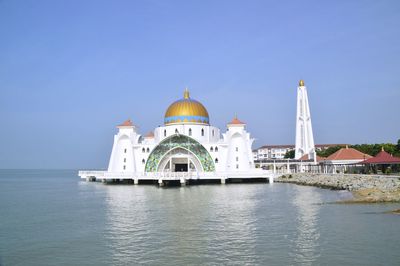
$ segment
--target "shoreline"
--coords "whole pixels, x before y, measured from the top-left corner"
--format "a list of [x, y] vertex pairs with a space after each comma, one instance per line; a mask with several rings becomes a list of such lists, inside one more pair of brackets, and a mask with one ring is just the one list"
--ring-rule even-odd
[[275, 179], [275, 182], [284, 183], [290, 183], [300, 185], [319, 187], [319, 188], [335, 190], [346, 190], [351, 192], [354, 199], [339, 201], [336, 203], [389, 203], [391, 202], [396, 203], [400, 202], [400, 178], [380, 175], [367, 175], [345, 174], [323, 174], [301, 173], [294, 174], [283, 175]]

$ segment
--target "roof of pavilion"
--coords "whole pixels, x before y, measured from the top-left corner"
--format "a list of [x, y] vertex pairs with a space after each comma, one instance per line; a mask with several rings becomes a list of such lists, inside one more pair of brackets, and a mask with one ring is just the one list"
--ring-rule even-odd
[[[299, 157], [299, 160], [311, 160], [309, 156], [309, 154], [307, 154], [303, 155], [300, 159]], [[323, 157], [316, 155], [316, 161], [318, 162], [323, 161], [327, 158]]]
[[227, 124], [230, 125], [245, 125], [246, 123], [242, 121], [241, 121], [236, 117], [238, 116], [235, 116], [232, 121]]
[[133, 127], [134, 125], [130, 119], [127, 120], [123, 122], [124, 123], [118, 125], [117, 127]]
[[360, 163], [367, 164], [400, 164], [400, 159], [399, 157], [395, 157], [388, 153], [382, 149], [382, 151], [378, 153], [375, 157], [370, 158]]
[[363, 160], [368, 159], [373, 157], [369, 155], [361, 152], [353, 148], [349, 148], [347, 145], [346, 147], [339, 150], [327, 157], [326, 159], [330, 161], [337, 160]]

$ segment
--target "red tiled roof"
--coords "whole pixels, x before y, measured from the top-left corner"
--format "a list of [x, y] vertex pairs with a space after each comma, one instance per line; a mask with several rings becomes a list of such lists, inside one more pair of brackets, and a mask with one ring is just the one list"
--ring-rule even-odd
[[363, 153], [353, 148], [348, 148], [348, 146], [345, 147], [347, 148], [343, 148], [339, 150], [327, 157], [327, 160], [363, 160], [368, 159], [373, 157], [371, 156]]
[[[309, 160], [309, 156], [310, 155], [306, 154], [302, 156], [299, 160]], [[317, 159], [316, 157], [317, 160], [315, 161], [319, 162], [324, 160], [325, 159], [327, 158], [316, 155]]]
[[378, 153], [375, 157], [370, 158], [360, 163], [367, 164], [400, 164], [400, 159], [399, 157], [395, 157], [388, 153], [382, 149], [382, 151]]
[[154, 138], [154, 134], [153, 131], [151, 131], [147, 133], [145, 137], [148, 138]]
[[131, 120], [129, 119], [125, 121], [121, 124], [116, 127], [130, 127], [134, 126]]
[[232, 120], [232, 121], [227, 124], [232, 125], [245, 125], [245, 123], [241, 121], [236, 117]]

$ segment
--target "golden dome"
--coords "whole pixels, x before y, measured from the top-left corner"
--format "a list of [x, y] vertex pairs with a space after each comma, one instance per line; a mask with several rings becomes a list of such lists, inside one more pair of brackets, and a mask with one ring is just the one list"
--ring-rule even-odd
[[299, 86], [305, 86], [304, 80], [300, 80], [299, 82]]
[[174, 102], [168, 108], [165, 114], [164, 121], [165, 124], [183, 123], [209, 124], [209, 116], [207, 111], [205, 107], [199, 102], [195, 100], [190, 98], [189, 91], [185, 88], [184, 98]]

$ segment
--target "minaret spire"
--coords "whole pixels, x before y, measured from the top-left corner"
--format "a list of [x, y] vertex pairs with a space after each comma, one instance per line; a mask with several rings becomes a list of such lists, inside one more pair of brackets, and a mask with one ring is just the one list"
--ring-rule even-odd
[[184, 99], [189, 99], [190, 97], [188, 88], [186, 86], [184, 93]]
[[295, 159], [298, 159], [307, 154], [309, 159], [316, 161], [316, 157], [312, 126], [308, 99], [307, 90], [305, 86], [304, 80], [300, 80], [299, 85], [297, 91], [297, 106], [296, 129], [295, 156]]

